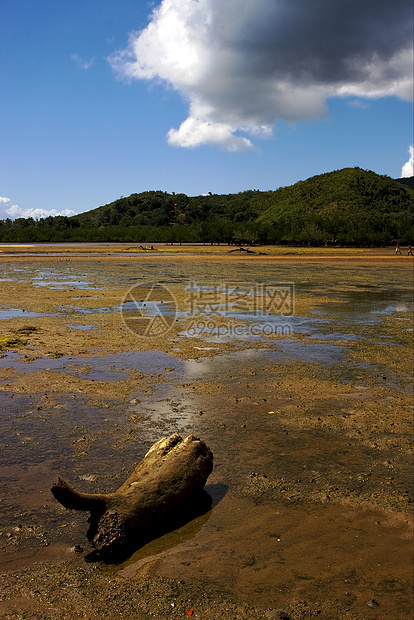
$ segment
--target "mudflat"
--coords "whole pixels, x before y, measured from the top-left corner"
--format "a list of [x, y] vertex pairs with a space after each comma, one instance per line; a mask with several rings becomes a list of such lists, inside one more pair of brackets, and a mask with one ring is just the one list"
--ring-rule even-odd
[[[154, 618], [246, 619], [305, 618], [319, 615], [331, 619], [412, 618], [412, 399], [413, 259], [390, 248], [368, 249], [255, 247], [249, 252], [226, 246], [156, 246], [146, 249], [130, 244], [0, 244], [0, 344], [1, 438], [0, 615], [4, 618]], [[59, 474], [84, 492], [112, 492], [121, 485], [154, 442], [175, 432], [200, 436], [214, 453], [214, 468], [205, 488], [212, 498], [212, 507], [136, 550], [122, 564], [87, 563], [87, 514], [64, 510], [49, 490]]]

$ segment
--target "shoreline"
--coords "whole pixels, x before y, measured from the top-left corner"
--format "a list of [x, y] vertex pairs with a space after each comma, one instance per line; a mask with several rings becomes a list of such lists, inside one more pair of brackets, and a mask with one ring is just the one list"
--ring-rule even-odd
[[302, 262], [317, 263], [325, 263], [333, 260], [341, 262], [392, 263], [399, 260], [402, 265], [412, 261], [414, 257], [406, 255], [404, 247], [401, 255], [396, 255], [394, 247], [382, 248], [338, 248], [275, 246], [256, 246], [247, 248], [247, 251], [238, 251], [234, 246], [190, 244], [176, 245], [154, 244], [153, 250], [142, 250], [138, 245], [115, 243], [101, 243], [19, 244], [4, 244], [0, 245], [0, 261], [15, 260], [22, 260], [34, 258], [38, 260], [45, 259], [67, 260], [81, 258], [105, 260], [119, 259], [143, 261], [154, 260], [190, 260], [200, 262], [205, 260], [218, 261], [231, 263], [238, 262], [253, 262], [262, 263], [269, 262], [298, 263]]

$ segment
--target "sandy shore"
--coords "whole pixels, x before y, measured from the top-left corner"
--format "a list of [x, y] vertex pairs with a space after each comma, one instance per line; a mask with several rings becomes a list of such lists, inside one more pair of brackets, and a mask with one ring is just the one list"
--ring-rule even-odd
[[[322, 258], [334, 257], [352, 259], [377, 260], [395, 257], [395, 247], [375, 248], [312, 247], [279, 246], [275, 245], [249, 247], [244, 245], [241, 251], [237, 246], [222, 244], [174, 244], [156, 243], [148, 245], [114, 242], [116, 243], [34, 243], [30, 244], [18, 243], [0, 243], [0, 254], [32, 254], [40, 255], [61, 254], [75, 254], [79, 253], [91, 255], [97, 254], [114, 255], [122, 253], [126, 255], [143, 256], [188, 254], [229, 256], [229, 258], [237, 258], [241, 256], [254, 257], [278, 258], [285, 257], [292, 259], [303, 257]], [[406, 248], [400, 247], [402, 254], [397, 257], [406, 256]]]
[[[156, 246], [152, 252], [129, 245], [0, 245], [1, 285], [0, 389], [2, 393], [1, 454], [2, 495], [0, 616], [4, 618], [157, 618], [248, 619], [303, 618], [321, 614], [326, 618], [411, 618], [412, 607], [412, 259], [388, 249], [340, 249], [254, 248], [256, 254], [233, 252], [226, 246]], [[133, 552], [122, 565], [85, 564], [87, 516], [62, 509], [48, 491], [59, 473], [85, 491], [110, 492], [119, 486], [154, 441], [175, 431], [202, 436], [215, 454], [215, 467], [206, 488], [213, 498], [213, 510]], [[197, 334], [188, 322], [189, 283], [225, 283], [294, 282], [295, 302], [289, 337], [276, 333], [252, 335], [252, 321], [239, 316], [214, 317], [196, 316]], [[128, 290], [146, 279], [160, 282], [172, 292], [177, 304], [177, 319], [167, 334], [149, 338], [131, 332], [119, 312]]]

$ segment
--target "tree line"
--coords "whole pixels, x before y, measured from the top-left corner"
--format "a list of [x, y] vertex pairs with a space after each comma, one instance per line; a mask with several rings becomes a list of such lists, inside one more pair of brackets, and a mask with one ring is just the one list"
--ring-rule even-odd
[[359, 168], [349, 168], [320, 175], [274, 191], [251, 190], [235, 194], [221, 195], [211, 194], [193, 197], [182, 194], [171, 194], [160, 191], [150, 191], [124, 197], [95, 209], [72, 217], [58, 216], [35, 220], [30, 218], [0, 220], [0, 242], [90, 242], [179, 243], [190, 242], [205, 243], [331, 245], [387, 245], [396, 241], [407, 244], [414, 242], [414, 214], [413, 205], [414, 191], [409, 185]]

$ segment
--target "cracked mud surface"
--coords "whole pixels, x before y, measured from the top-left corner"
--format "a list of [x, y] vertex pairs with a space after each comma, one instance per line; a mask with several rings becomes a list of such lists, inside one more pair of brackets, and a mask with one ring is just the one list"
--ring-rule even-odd
[[[0, 541], [1, 555], [0, 617], [6, 618], [160, 618], [245, 619], [304, 618], [319, 615], [328, 618], [412, 618], [412, 264], [382, 250], [324, 254], [249, 256], [228, 255], [227, 250], [187, 255], [132, 255], [120, 246], [111, 254], [107, 248], [94, 247], [88, 256], [77, 257], [78, 248], [50, 248], [51, 254], [0, 255], [1, 273], [0, 367], [1, 427], [0, 475], [2, 480]], [[64, 510], [52, 497], [49, 489], [59, 474], [85, 492], [110, 492], [119, 487], [155, 440], [174, 432], [199, 435], [212, 449], [216, 465], [206, 487], [214, 502], [210, 511], [135, 551], [125, 563], [116, 566], [85, 563], [87, 515]], [[295, 282], [295, 314], [284, 321], [293, 326], [288, 336], [251, 330], [252, 317], [201, 314], [196, 317], [198, 332], [188, 325], [189, 282], [205, 285]], [[179, 315], [169, 334], [155, 338], [141, 338], [127, 329], [118, 310], [129, 287], [144, 280], [158, 281], [174, 293]]]

